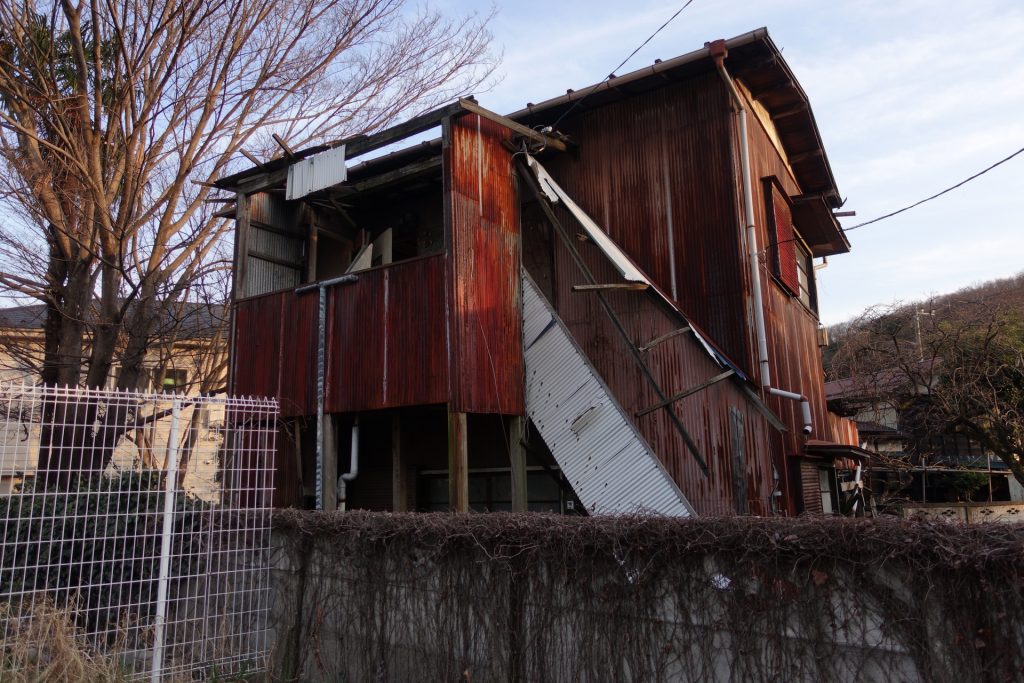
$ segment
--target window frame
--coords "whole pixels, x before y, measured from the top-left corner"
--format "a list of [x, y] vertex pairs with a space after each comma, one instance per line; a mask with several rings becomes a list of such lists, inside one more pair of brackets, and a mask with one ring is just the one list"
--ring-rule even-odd
[[[767, 176], [762, 179], [770, 264], [769, 271], [774, 281], [788, 294], [797, 300], [817, 318], [818, 306], [813, 253], [799, 231], [793, 219], [793, 202], [776, 176]], [[784, 201], [786, 224], [780, 224], [777, 197]]]

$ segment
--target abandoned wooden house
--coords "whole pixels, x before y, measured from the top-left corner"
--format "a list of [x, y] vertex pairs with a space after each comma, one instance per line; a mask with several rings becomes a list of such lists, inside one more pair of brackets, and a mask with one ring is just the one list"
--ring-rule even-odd
[[[231, 387], [235, 394], [275, 396], [281, 404], [275, 504], [386, 510], [545, 510], [599, 513], [644, 510], [676, 515], [828, 513], [855, 505], [864, 458], [853, 423], [827, 412], [823, 386], [814, 259], [844, 253], [850, 248], [834, 215], [841, 201], [806, 95], [764, 28], [502, 116], [464, 99], [381, 132], [284, 155], [218, 182], [237, 196]], [[434, 128], [440, 137], [383, 155], [370, 153]]]

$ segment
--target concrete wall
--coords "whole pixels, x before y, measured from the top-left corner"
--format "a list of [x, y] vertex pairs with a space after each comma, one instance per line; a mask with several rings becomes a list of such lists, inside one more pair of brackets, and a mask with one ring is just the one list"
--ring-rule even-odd
[[[415, 533], [417, 515], [380, 515], [358, 527], [304, 534], [288, 528], [275, 530], [271, 614], [275, 680], [330, 681], [806, 681], [931, 681], [1006, 680], [1006, 671], [1021, 673], [1024, 632], [1020, 620], [1004, 618], [1022, 600], [1013, 581], [989, 585], [973, 570], [934, 560], [945, 527], [952, 543], [970, 527], [932, 523], [920, 540], [921, 523], [896, 520], [912, 542], [921, 541], [920, 556], [908, 562], [897, 543], [890, 559], [867, 537], [862, 562], [856, 559], [858, 523], [845, 520], [747, 520], [682, 522], [692, 525], [752, 526], [742, 532], [766, 545], [752, 554], [734, 535], [686, 554], [663, 543], [651, 543], [642, 520], [608, 550], [579, 548], [581, 518], [565, 524], [545, 517], [539, 523], [569, 528], [537, 533], [537, 548], [521, 544], [521, 527], [503, 541], [504, 528], [485, 534], [450, 531], [443, 538], [431, 527]], [[537, 524], [512, 515], [469, 515], [469, 521], [500, 516], [497, 525]], [[702, 533], [700, 528], [680, 526], [682, 535]]]

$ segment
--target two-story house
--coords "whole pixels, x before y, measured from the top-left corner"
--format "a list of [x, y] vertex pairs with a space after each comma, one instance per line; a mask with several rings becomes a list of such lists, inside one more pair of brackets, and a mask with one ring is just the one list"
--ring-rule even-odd
[[[644, 509], [667, 514], [790, 514], [838, 511], [849, 504], [867, 454], [859, 448], [855, 426], [826, 409], [819, 344], [814, 259], [844, 253], [850, 248], [833, 213], [842, 204], [807, 97], [764, 28], [499, 116], [465, 99], [382, 132], [283, 155], [217, 183], [235, 194], [236, 249], [230, 381], [233, 393], [277, 396], [283, 412], [277, 462], [277, 504], [380, 509], [584, 509], [598, 513]], [[427, 130], [439, 130], [438, 138], [370, 159], [376, 150]]]

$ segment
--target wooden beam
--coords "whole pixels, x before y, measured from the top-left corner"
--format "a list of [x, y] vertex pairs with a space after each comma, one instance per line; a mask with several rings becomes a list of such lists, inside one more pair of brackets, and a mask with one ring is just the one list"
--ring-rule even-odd
[[490, 111], [467, 99], [463, 98], [458, 101], [465, 110], [497, 123], [523, 136], [560, 151], [565, 151], [569, 148], [563, 141], [545, 135], [513, 120]]
[[641, 417], [666, 407], [682, 399], [699, 392], [735, 374], [735, 370], [729, 369], [698, 385], [678, 393], [636, 413], [636, 417]]
[[653, 339], [643, 346], [639, 348], [639, 351], [644, 352], [648, 351], [658, 345], [675, 337], [691, 331], [691, 327], [688, 325], [662, 335]]
[[392, 479], [392, 512], [408, 512], [408, 494], [406, 470], [402, 454], [402, 446], [400, 412], [396, 411], [392, 416], [391, 431]]
[[760, 412], [777, 431], [784, 433], [788, 431], [788, 427], [764, 402], [757, 394], [744, 383], [740, 383], [741, 389], [748, 399], [758, 412]]
[[789, 156], [788, 160], [790, 164], [796, 164], [806, 160], [823, 157], [824, 152], [821, 148]]
[[508, 437], [509, 441], [509, 450], [511, 473], [511, 500], [513, 512], [526, 512], [528, 508], [527, 473], [527, 457], [526, 450], [523, 445], [525, 437], [526, 418], [522, 416], [514, 416], [510, 420]]
[[649, 288], [648, 283], [636, 282], [627, 282], [623, 283], [598, 284], [580, 285], [573, 285], [571, 289], [574, 292], [586, 292], [609, 291], [619, 290], [632, 291], [643, 291]]
[[256, 166], [261, 168], [264, 166], [264, 162], [261, 161], [256, 157], [243, 148], [239, 148], [239, 152], [251, 162]]
[[770, 116], [773, 121], [795, 115], [807, 112], [808, 110], [808, 105], [805, 101], [801, 103], [777, 112], [770, 113]]
[[272, 137], [277, 144], [281, 147], [287, 157], [291, 159], [295, 158], [295, 153], [285, 141], [279, 136], [273, 132]]
[[769, 82], [759, 87], [750, 86], [749, 89], [752, 99], [758, 99], [761, 95], [781, 89], [794, 87], [791, 79], [787, 78], [784, 78], [779, 80]]
[[374, 190], [378, 190], [390, 185], [428, 173], [441, 168], [442, 160], [439, 155], [426, 160], [407, 165], [389, 172], [349, 185], [341, 186], [350, 190], [343, 195], [345, 197]]
[[289, 261], [270, 254], [266, 254], [250, 250], [248, 254], [249, 257], [254, 258], [288, 268], [301, 269], [303, 263], [297, 262]]
[[346, 144], [346, 158], [352, 158], [380, 148], [399, 140], [409, 137], [439, 125], [443, 120], [464, 110], [460, 103], [456, 102], [415, 117], [403, 123], [374, 134], [360, 137], [350, 141], [340, 141], [330, 145], [335, 146], [342, 143]]
[[250, 200], [248, 195], [239, 193], [236, 197], [235, 218], [234, 261], [234, 273], [233, 294], [236, 301], [245, 296], [249, 238], [250, 234]]
[[448, 412], [448, 468], [449, 490], [449, 510], [453, 512], [469, 512], [467, 414], [463, 412]]

